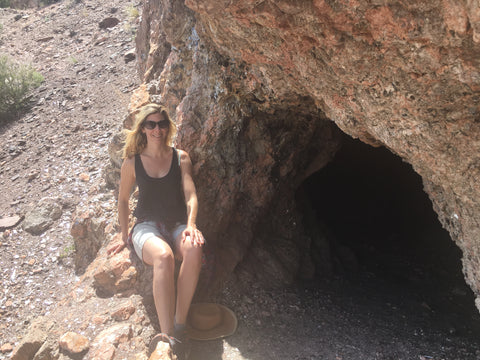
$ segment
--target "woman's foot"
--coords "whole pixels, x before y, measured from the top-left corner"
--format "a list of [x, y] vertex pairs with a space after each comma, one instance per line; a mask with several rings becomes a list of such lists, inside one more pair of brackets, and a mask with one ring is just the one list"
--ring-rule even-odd
[[169, 344], [172, 351], [176, 356], [178, 360], [186, 360], [190, 352], [189, 344], [188, 339], [186, 335], [186, 331], [180, 332], [176, 331], [173, 336], [164, 333], [160, 333], [154, 336], [151, 341], [149, 346], [148, 353], [149, 356], [154, 352], [157, 346], [160, 341], [165, 342]]

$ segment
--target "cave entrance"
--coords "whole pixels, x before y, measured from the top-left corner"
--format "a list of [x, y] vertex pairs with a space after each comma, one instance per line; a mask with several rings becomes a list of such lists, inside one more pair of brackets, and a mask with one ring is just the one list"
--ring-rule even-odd
[[461, 263], [461, 251], [442, 227], [423, 188], [421, 177], [415, 173], [411, 166], [385, 148], [375, 148], [344, 135], [342, 147], [328, 165], [305, 180], [297, 192], [297, 201], [304, 215], [304, 228], [311, 241], [309, 247], [315, 270], [314, 284], [325, 283], [325, 279], [341, 279], [364, 289], [367, 297], [374, 298], [376, 292], [393, 292], [395, 297], [416, 299], [420, 311], [440, 313], [468, 320], [469, 327], [473, 320], [478, 328], [479, 314], [474, 305], [474, 296], [463, 277]]

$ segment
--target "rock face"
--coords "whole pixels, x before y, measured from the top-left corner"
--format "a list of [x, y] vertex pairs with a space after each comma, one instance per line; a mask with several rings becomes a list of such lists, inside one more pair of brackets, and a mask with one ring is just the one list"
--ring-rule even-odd
[[218, 273], [260, 274], [270, 279], [269, 284], [287, 283], [298, 273], [305, 248], [293, 199], [296, 187], [306, 176], [326, 165], [339, 147], [339, 129], [373, 146], [384, 146], [412, 165], [421, 178], [442, 224], [462, 251], [465, 279], [476, 294], [480, 296], [480, 107], [480, 4], [472, 0], [369, 1], [361, 0], [261, 1], [197, 1], [163, 0], [158, 2], [144, 1], [142, 20], [136, 41], [140, 75], [145, 83], [135, 92], [131, 110], [149, 100], [167, 105], [179, 125], [178, 147], [187, 149], [192, 157], [201, 206], [199, 224], [210, 241], [217, 246]]

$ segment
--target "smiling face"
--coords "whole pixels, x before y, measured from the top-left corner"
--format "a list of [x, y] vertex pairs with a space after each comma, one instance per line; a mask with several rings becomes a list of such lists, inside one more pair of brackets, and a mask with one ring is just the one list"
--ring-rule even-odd
[[[147, 139], [147, 143], [150, 142], [166, 144], [169, 130], [168, 124], [169, 125], [168, 119], [165, 119], [164, 115], [160, 113], [155, 113], [147, 116], [143, 124], [142, 128], [142, 132], [146, 135]], [[151, 126], [146, 126], [147, 121], [153, 126], [153, 122], [155, 126], [153, 129], [150, 129]], [[166, 128], [164, 125], [164, 121], [168, 122]]]

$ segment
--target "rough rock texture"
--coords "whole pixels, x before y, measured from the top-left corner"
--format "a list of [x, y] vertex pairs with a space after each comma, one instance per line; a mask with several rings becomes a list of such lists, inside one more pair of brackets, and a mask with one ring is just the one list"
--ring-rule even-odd
[[[37, 318], [12, 353], [12, 359], [62, 359], [79, 358], [104, 360], [129, 358], [133, 356], [138, 359], [147, 359], [146, 348], [155, 331], [150, 320], [152, 311], [149, 307], [153, 301], [151, 289], [152, 275], [151, 268], [143, 267], [138, 259], [127, 249], [111, 257], [107, 256], [108, 250], [122, 239], [117, 233], [99, 252], [98, 256], [87, 268], [68, 296], [59, 302], [55, 311], [48, 316]], [[103, 274], [103, 282], [97, 281]], [[138, 278], [132, 275], [132, 268], [135, 275], [139, 274]], [[146, 298], [148, 304], [144, 304]]]
[[361, 0], [261, 1], [164, 0], [157, 2], [143, 1], [143, 15], [136, 42], [139, 71], [144, 83], [135, 93], [131, 110], [149, 99], [166, 105], [180, 126], [178, 146], [188, 150], [193, 160], [201, 207], [199, 223], [210, 242], [217, 245], [218, 275], [250, 267], [238, 265], [253, 258], [262, 262], [272, 285], [287, 282], [300, 270], [299, 264], [305, 244], [299, 236], [300, 231], [293, 199], [296, 187], [309, 174], [325, 165], [338, 149], [338, 129], [373, 146], [384, 146], [407, 161], [423, 179], [425, 188], [442, 223], [462, 250], [465, 279], [476, 294], [480, 296], [480, 184], [480, 116], [479, 107], [480, 3], [473, 0], [367, 1]]
[[73, 217], [73, 223], [71, 227], [71, 234], [74, 240], [75, 250], [75, 268], [77, 273], [83, 273], [88, 265], [90, 264], [97, 254], [105, 239], [105, 233], [106, 221], [101, 216], [101, 211], [92, 207], [85, 208], [80, 206], [78, 206]]
[[52, 322], [42, 317], [38, 317], [30, 327], [28, 332], [22, 339], [19, 345], [17, 346], [12, 354], [11, 359], [16, 360], [23, 360], [32, 359], [36, 353], [40, 352], [41, 347], [47, 341], [48, 333], [52, 327]]
[[26, 214], [26, 216], [23, 225], [24, 230], [30, 233], [35, 235], [39, 235], [49, 228], [54, 222], [56, 220], [61, 217], [62, 213], [62, 207], [59, 199], [51, 198], [44, 198], [39, 201], [36, 208]]
[[81, 353], [85, 351], [89, 348], [89, 342], [88, 338], [74, 332], [69, 331], [63, 335], [59, 340], [59, 345], [61, 349], [71, 354], [77, 354]]

